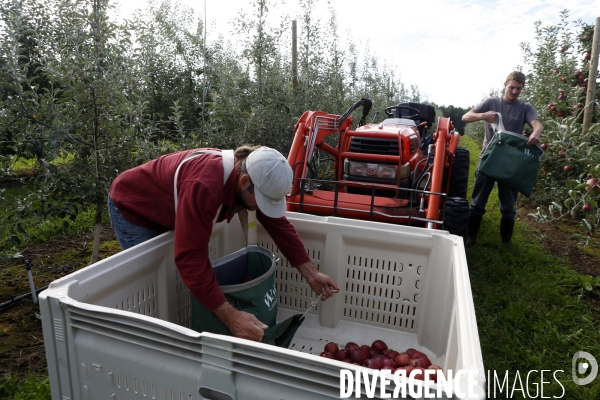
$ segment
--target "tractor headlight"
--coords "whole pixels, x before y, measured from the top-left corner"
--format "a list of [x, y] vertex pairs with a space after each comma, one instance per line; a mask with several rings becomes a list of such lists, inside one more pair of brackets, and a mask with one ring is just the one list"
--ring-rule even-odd
[[396, 179], [397, 173], [397, 166], [387, 165], [378, 165], [377, 168], [377, 177], [385, 179]]
[[354, 176], [369, 177], [374, 177], [384, 179], [396, 179], [397, 175], [397, 165], [382, 164], [368, 163], [355, 161], [351, 161], [345, 158], [344, 163], [344, 170], [346, 174]]

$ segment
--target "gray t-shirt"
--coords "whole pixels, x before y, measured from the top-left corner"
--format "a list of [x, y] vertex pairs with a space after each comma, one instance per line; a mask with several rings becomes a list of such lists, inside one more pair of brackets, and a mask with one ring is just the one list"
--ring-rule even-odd
[[[481, 113], [489, 111], [499, 112], [502, 116], [504, 128], [508, 131], [522, 134], [525, 123], [530, 125], [533, 120], [540, 119], [537, 113], [532, 105], [522, 102], [518, 100], [514, 102], [509, 102], [501, 98], [488, 98], [474, 108], [474, 112]], [[490, 123], [485, 122], [485, 137], [482, 149], [482, 153], [492, 139], [495, 133]]]

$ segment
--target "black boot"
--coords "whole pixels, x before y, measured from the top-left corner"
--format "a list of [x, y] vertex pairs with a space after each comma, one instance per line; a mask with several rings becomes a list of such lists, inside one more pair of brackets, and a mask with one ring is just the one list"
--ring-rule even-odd
[[503, 244], [510, 244], [513, 233], [515, 220], [511, 219], [502, 219], [501, 221], [500, 228], [500, 232]]
[[464, 241], [465, 247], [470, 247], [474, 245], [476, 241], [476, 237], [478, 233], [482, 221], [482, 217], [480, 217], [469, 215], [468, 222], [468, 227], [467, 234]]

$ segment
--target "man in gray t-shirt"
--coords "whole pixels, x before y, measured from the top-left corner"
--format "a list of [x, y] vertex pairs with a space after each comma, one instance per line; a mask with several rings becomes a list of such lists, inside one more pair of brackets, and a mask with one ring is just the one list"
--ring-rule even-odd
[[[484, 142], [482, 148], [482, 155], [495, 133], [490, 124], [498, 122], [498, 113], [502, 114], [503, 127], [508, 131], [522, 134], [525, 123], [529, 124], [534, 129], [527, 141], [528, 146], [538, 144], [543, 128], [536, 111], [531, 105], [517, 100], [525, 83], [525, 75], [520, 72], [512, 72], [508, 76], [504, 85], [505, 89], [503, 98], [489, 98], [462, 116], [464, 122], [486, 121]], [[485, 211], [485, 207], [490, 193], [494, 186], [495, 180], [476, 172], [476, 177], [469, 214], [469, 219], [467, 235], [465, 239], [465, 246], [469, 247], [475, 244], [476, 237]], [[500, 203], [500, 209], [502, 216], [500, 230], [503, 243], [507, 244], [511, 242], [516, 212], [515, 207], [517, 196], [517, 190], [498, 183], [498, 192]]]

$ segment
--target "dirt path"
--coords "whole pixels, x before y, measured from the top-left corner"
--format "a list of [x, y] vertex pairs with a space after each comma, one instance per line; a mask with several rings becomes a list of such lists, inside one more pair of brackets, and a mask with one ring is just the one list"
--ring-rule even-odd
[[[0, 304], [6, 304], [13, 299], [30, 292], [29, 283], [23, 261], [26, 257], [31, 259], [32, 271], [36, 289], [42, 288], [59, 278], [86, 266], [91, 258], [92, 237], [90, 233], [79, 237], [54, 238], [49, 241], [28, 246], [21, 251], [22, 257], [17, 259], [10, 259], [5, 263], [0, 260]], [[12, 373], [24, 374], [29, 373], [46, 374], [46, 363], [42, 329], [38, 306], [34, 304], [30, 295], [9, 307], [0, 310], [0, 376]], [[112, 228], [106, 226], [101, 229], [101, 242], [100, 257], [105, 258], [119, 251]]]

